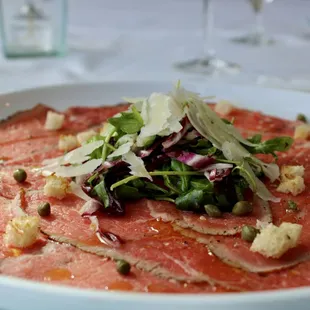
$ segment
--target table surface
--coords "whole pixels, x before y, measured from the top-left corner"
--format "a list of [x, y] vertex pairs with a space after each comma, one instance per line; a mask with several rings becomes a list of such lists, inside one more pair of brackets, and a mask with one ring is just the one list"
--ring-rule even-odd
[[250, 84], [256, 83], [265, 86], [273, 86], [310, 90], [310, 0], [277, 0], [265, 6], [264, 14], [266, 29], [276, 40], [276, 44], [263, 47], [247, 46], [233, 43], [232, 38], [247, 33], [253, 26], [254, 14], [247, 0], [214, 0], [215, 25], [216, 29], [214, 41], [218, 55], [222, 58], [236, 62], [242, 66], [241, 74], [234, 75], [222, 75], [214, 77], [198, 74], [190, 74], [178, 71], [173, 67], [173, 63], [200, 55], [202, 48], [201, 26], [202, 22], [202, 0], [160, 0], [156, 1], [146, 0], [89, 0], [68, 0], [69, 6], [68, 43], [69, 48], [67, 56], [57, 58], [40, 58], [9, 60], [1, 56], [0, 61], [0, 93], [25, 88], [56, 84], [95, 81], [142, 80], [161, 80], [174, 81], [178, 79], [188, 82], [204, 85], [210, 79], [226, 82]]

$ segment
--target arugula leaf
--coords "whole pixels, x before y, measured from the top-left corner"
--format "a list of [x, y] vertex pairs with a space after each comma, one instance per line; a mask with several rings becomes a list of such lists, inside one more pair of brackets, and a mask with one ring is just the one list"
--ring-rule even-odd
[[137, 109], [133, 106], [132, 107], [132, 111], [130, 112], [125, 112], [119, 113], [122, 115], [121, 116], [108, 119], [108, 122], [114, 126], [119, 131], [121, 131], [128, 134], [133, 134], [139, 132], [142, 127], [144, 124], [143, 120], [140, 114]]
[[97, 184], [93, 189], [93, 190], [103, 204], [105, 208], [108, 208], [110, 204], [109, 196], [106, 189], [105, 182], [103, 179], [102, 181]]
[[155, 134], [154, 136], [146, 137], [143, 141], [144, 143], [143, 148], [147, 148], [151, 146], [151, 144], [152, 146], [157, 137]]
[[190, 147], [194, 149], [199, 148], [211, 148], [212, 146], [211, 142], [205, 139], [199, 139], [196, 144], [191, 144]]
[[241, 164], [233, 168], [232, 173], [236, 171], [238, 171], [239, 175], [243, 177], [247, 183], [251, 186], [253, 191], [255, 192], [257, 186], [255, 180], [254, 180], [252, 175], [246, 170], [244, 166], [246, 162], [244, 160]]
[[120, 200], [115, 196], [115, 193], [111, 193], [107, 188], [105, 182], [102, 175], [100, 176], [103, 179], [93, 188], [92, 192], [92, 196], [97, 196], [104, 206], [104, 211], [108, 213], [109, 214], [120, 215], [124, 214], [125, 210], [124, 206]]
[[98, 173], [94, 173], [91, 177], [88, 178], [86, 182], [91, 185], [94, 185], [92, 184], [98, 177]]
[[164, 201], [169, 201], [167, 202], [175, 203], [175, 200], [171, 198], [167, 197], [161, 197], [157, 196], [159, 197], [154, 197], [155, 200]]
[[260, 134], [256, 134], [252, 137], [247, 139], [248, 141], [254, 144], [256, 144], [261, 143], [262, 137], [262, 135]]
[[169, 188], [173, 193], [174, 191], [174, 193], [179, 195], [183, 193], [182, 192], [175, 184], [177, 183], [176, 178], [176, 177], [165, 175], [163, 177], [165, 186]]
[[145, 183], [142, 179], [138, 178], [140, 179], [136, 179], [130, 182], [130, 183], [133, 187], [140, 188], [144, 188], [145, 184]]
[[[190, 167], [183, 163], [175, 159], [172, 159], [171, 162], [171, 169], [174, 171], [188, 171], [192, 170]], [[183, 192], [187, 191], [189, 187], [190, 181], [190, 176], [180, 176], [180, 190]]]
[[157, 192], [161, 192], [161, 193], [166, 195], [170, 193], [165, 189], [154, 183], [148, 182], [146, 182], [145, 189], [148, 190]]
[[231, 205], [231, 204], [228, 200], [225, 194], [218, 194], [216, 197], [217, 202], [218, 206], [226, 208], [226, 207], [230, 207]]
[[248, 187], [249, 189], [249, 184], [247, 182], [244, 178], [234, 178], [233, 181], [234, 181], [234, 185], [236, 194], [238, 201], [243, 201], [244, 199], [244, 192]]
[[176, 198], [175, 202], [177, 209], [185, 211], [198, 211], [203, 204], [204, 200], [204, 194], [205, 194], [203, 190], [193, 189], [186, 193], [181, 195]]
[[[102, 154], [102, 150], [103, 146], [102, 146], [98, 148], [91, 153], [90, 156], [93, 159], [100, 159]], [[102, 136], [98, 134], [99, 135], [94, 136], [87, 141], [87, 143], [95, 142], [96, 141], [104, 140], [106, 139]]]
[[124, 184], [115, 189], [116, 193], [116, 197], [119, 199], [125, 200], [125, 199], [129, 200], [134, 199], [132, 200], [138, 199], [144, 197], [144, 195], [140, 192], [139, 192], [138, 188]]
[[294, 140], [290, 137], [284, 137], [286, 136], [282, 137], [278, 137], [259, 143], [254, 146], [250, 147], [249, 146], [245, 146], [248, 151], [253, 154], [274, 154], [275, 151], [284, 152], [288, 150], [291, 146]]
[[194, 179], [190, 181], [190, 184], [192, 188], [196, 189], [200, 189], [210, 193], [213, 193], [214, 189], [214, 184], [210, 182], [207, 178], [202, 178], [204, 179]]

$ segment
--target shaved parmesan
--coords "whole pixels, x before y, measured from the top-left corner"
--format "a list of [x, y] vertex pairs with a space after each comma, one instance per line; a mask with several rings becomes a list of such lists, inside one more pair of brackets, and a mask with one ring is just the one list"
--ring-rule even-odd
[[74, 166], [61, 166], [56, 168], [53, 172], [54, 172], [56, 176], [65, 177], [74, 177], [79, 176], [93, 172], [96, 168], [102, 164], [102, 159], [92, 159], [82, 164]]
[[108, 158], [112, 158], [114, 157], [121, 156], [128, 153], [130, 150], [133, 144], [133, 142], [129, 142], [122, 144], [122, 145], [109, 155]]
[[181, 105], [176, 102], [172, 97], [161, 93], [152, 93], [148, 99], [143, 101], [141, 112], [141, 116], [144, 122], [144, 125], [141, 129], [140, 134], [137, 139], [137, 146], [143, 146], [145, 138], [156, 135], [162, 136], [166, 136], [172, 134], [170, 133], [178, 132], [182, 129], [181, 120], [184, 116], [184, 112]]
[[145, 177], [151, 180], [152, 180], [152, 178], [146, 169], [144, 165], [144, 163], [142, 159], [138, 157], [132, 152], [131, 151], [124, 155], [123, 156], [123, 160], [130, 165], [131, 172], [130, 173], [135, 176], [141, 177]]
[[92, 198], [86, 194], [83, 190], [81, 186], [76, 183], [72, 181], [70, 184], [70, 189], [71, 193], [84, 200], [87, 201], [91, 200]]
[[89, 159], [90, 157], [86, 155], [88, 155], [92, 153], [92, 152], [103, 145], [105, 143], [101, 140], [97, 141], [95, 141], [84, 145], [66, 154], [63, 158], [63, 163], [66, 164], [79, 164]]

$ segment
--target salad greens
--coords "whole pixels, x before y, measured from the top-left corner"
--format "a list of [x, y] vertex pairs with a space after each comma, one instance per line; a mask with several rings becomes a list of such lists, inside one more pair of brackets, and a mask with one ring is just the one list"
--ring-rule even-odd
[[[88, 177], [82, 185], [83, 190], [90, 196], [101, 203], [104, 211], [114, 214], [124, 214], [124, 203], [129, 200], [144, 198], [173, 202], [179, 210], [219, 215], [223, 212], [232, 212], [236, 203], [242, 206], [248, 205], [246, 201], [253, 193], [265, 200], [280, 201], [267, 190], [261, 179], [268, 177], [272, 182], [279, 177], [279, 167], [274, 163], [264, 163], [253, 155], [258, 154], [270, 154], [275, 157], [278, 152], [286, 152], [291, 146], [294, 140], [289, 137], [278, 137], [262, 142], [262, 136], [258, 134], [248, 139], [243, 138], [233, 125], [233, 121], [219, 118], [197, 94], [187, 91], [179, 85], [169, 94], [154, 93], [147, 98], [130, 99], [132, 104], [129, 109], [110, 118], [103, 131], [88, 142], [93, 144], [89, 154], [89, 160], [102, 160], [102, 164], [94, 171], [89, 171]], [[85, 153], [80, 165], [85, 164]], [[95, 141], [102, 141], [96, 148]]]

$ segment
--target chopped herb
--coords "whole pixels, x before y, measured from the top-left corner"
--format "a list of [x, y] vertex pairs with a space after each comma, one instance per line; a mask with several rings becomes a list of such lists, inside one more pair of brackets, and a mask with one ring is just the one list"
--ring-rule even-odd
[[297, 211], [298, 209], [297, 203], [291, 200], [288, 200], [288, 207], [287, 209], [291, 211]]

